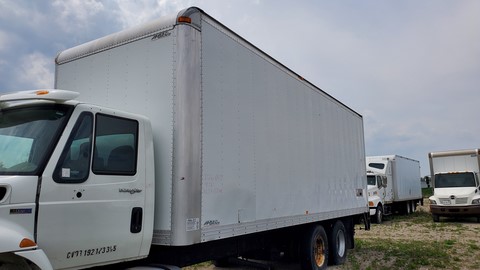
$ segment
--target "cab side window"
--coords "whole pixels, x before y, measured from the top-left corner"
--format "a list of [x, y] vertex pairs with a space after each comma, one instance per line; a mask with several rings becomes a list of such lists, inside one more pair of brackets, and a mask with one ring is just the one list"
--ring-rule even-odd
[[91, 151], [93, 121], [93, 117], [91, 113], [84, 112], [79, 117], [75, 125], [64, 149], [56, 166], [53, 177], [54, 181], [61, 183], [80, 183], [86, 181], [89, 175], [89, 170]]
[[117, 117], [101, 114], [96, 114], [96, 126], [93, 161], [92, 168], [93, 173], [107, 175], [136, 175], [137, 155], [138, 133], [138, 121]]

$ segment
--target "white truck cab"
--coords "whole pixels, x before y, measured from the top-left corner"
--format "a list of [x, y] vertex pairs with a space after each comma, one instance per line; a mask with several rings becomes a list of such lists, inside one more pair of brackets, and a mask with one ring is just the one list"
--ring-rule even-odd
[[430, 168], [433, 180], [434, 194], [429, 198], [432, 217], [435, 222], [439, 221], [441, 216], [447, 216], [454, 217], [459, 216], [476, 217], [478, 222], [480, 222], [480, 184], [479, 179], [480, 157], [480, 149], [475, 149], [471, 150], [462, 150], [438, 152], [429, 153]]
[[367, 173], [367, 182], [368, 196], [370, 211], [370, 215], [375, 217], [374, 218], [377, 223], [381, 223], [383, 219], [384, 212], [384, 208], [383, 208], [386, 196], [387, 179], [386, 176], [374, 172], [370, 170]]
[[[153, 160], [151, 140], [150, 123], [144, 117], [72, 101], [79, 94], [61, 90], [41, 90], [37, 91], [25, 91], [0, 97], [1, 112], [0, 117], [0, 228], [0, 262], [11, 262], [17, 267], [21, 264], [21, 257], [43, 269], [63, 269], [96, 265], [101, 261], [113, 262], [139, 258], [148, 254], [153, 224], [153, 215], [143, 215], [144, 211], [153, 208], [153, 189], [148, 187], [153, 186], [153, 166], [149, 160]], [[143, 169], [137, 169], [137, 163], [146, 164]]]

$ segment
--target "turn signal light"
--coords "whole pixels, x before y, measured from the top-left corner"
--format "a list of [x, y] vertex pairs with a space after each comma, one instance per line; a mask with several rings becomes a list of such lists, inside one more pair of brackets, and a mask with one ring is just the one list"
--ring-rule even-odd
[[37, 245], [33, 240], [26, 238], [22, 239], [22, 240], [19, 245], [20, 248], [24, 248], [33, 247], [37, 246]]

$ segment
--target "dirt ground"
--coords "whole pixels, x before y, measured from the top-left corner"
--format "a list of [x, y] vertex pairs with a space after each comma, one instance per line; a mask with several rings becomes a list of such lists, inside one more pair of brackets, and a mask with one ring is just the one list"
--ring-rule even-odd
[[[459, 219], [443, 218], [437, 223], [433, 222], [428, 209], [428, 200], [424, 199], [424, 206], [418, 206], [417, 211], [409, 216], [393, 216], [388, 218], [381, 224], [373, 224], [370, 231], [363, 230], [360, 226], [356, 227], [356, 248], [350, 252], [344, 265], [328, 267], [331, 269], [387, 269], [391, 270], [398, 269], [480, 269], [480, 225], [475, 218], [463, 218]], [[216, 270], [233, 269], [252, 270], [261, 268], [237, 265], [226, 268], [215, 267], [210, 262], [187, 268], [184, 270]], [[290, 264], [279, 262], [269, 263], [276, 270], [298, 270], [301, 268], [296, 264]]]

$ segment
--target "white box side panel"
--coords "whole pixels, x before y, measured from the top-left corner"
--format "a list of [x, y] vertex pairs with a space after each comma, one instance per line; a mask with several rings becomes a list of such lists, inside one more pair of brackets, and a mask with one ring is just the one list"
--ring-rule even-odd
[[165, 34], [163, 38], [155, 39], [149, 37], [106, 50], [74, 61], [65, 63], [57, 66], [56, 87], [60, 89], [66, 89], [80, 92], [79, 100], [90, 103], [114, 108], [147, 116], [151, 120], [154, 142], [156, 176], [160, 176], [156, 180], [155, 230], [170, 230], [171, 224], [172, 157], [173, 115], [173, 50], [172, 35]]
[[422, 197], [421, 188], [421, 182], [420, 165], [418, 161], [413, 160], [404, 158], [400, 156], [395, 156], [394, 166], [393, 171], [395, 182], [394, 188], [395, 198], [396, 201], [400, 201], [414, 199], [419, 199]]
[[479, 172], [478, 158], [476, 154], [468, 154], [464, 155], [457, 155], [438, 157], [432, 157], [433, 167], [433, 171], [436, 175], [436, 173], [459, 172], [470, 171]]
[[[363, 125], [361, 117], [328, 96], [303, 82], [284, 68], [258, 54], [259, 53], [209, 24], [204, 22], [202, 26], [202, 67], [203, 135], [202, 160], [203, 164], [202, 191], [202, 228], [217, 227], [291, 217], [299, 217], [317, 213], [327, 213], [331, 216], [354, 209], [359, 213], [366, 211], [366, 187]], [[357, 196], [358, 189], [363, 191], [363, 195]]]

